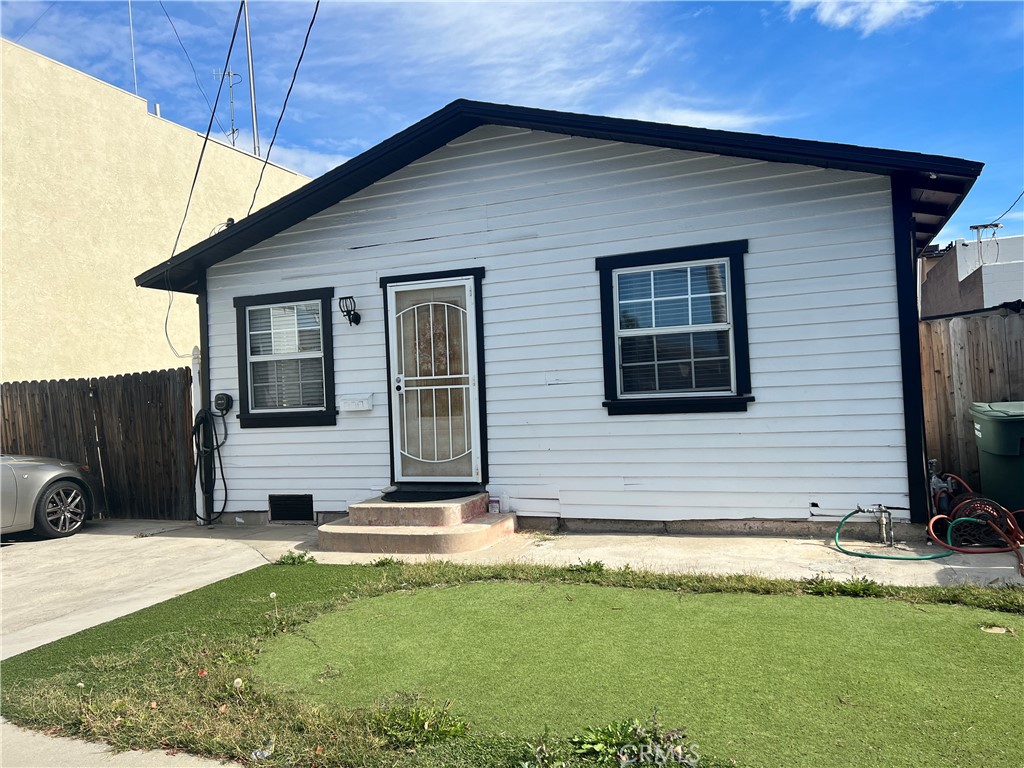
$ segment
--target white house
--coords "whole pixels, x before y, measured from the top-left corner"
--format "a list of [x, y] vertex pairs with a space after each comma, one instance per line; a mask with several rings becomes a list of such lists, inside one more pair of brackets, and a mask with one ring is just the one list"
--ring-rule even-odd
[[[877, 501], [909, 509], [913, 520], [925, 518], [926, 502], [914, 260], [961, 202], [983, 167], [979, 163], [938, 156], [461, 101], [456, 101], [340, 167], [136, 278], [139, 285], [199, 295], [206, 403], [222, 392], [234, 399], [221, 452], [228, 511], [267, 510], [269, 495], [311, 495], [315, 511], [341, 511], [393, 484], [408, 493], [458, 494], [485, 489], [518, 515], [632, 521], [751, 518], [797, 520]], [[207, 510], [222, 508], [221, 485], [207, 493]]]

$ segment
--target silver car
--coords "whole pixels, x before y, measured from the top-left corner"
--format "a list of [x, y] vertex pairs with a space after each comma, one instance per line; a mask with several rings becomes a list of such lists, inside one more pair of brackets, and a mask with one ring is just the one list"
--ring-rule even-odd
[[97, 512], [102, 496], [99, 484], [86, 466], [58, 459], [28, 456], [2, 455], [0, 459], [0, 511], [2, 515], [1, 534], [33, 530], [39, 535], [50, 538], [66, 537], [75, 533]]

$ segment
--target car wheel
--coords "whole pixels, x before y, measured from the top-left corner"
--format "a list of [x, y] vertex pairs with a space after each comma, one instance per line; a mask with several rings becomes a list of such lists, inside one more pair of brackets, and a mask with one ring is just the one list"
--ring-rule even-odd
[[36, 506], [35, 525], [34, 529], [37, 534], [49, 538], [69, 537], [80, 529], [88, 515], [88, 499], [83, 488], [73, 481], [57, 481], [48, 486], [41, 495]]

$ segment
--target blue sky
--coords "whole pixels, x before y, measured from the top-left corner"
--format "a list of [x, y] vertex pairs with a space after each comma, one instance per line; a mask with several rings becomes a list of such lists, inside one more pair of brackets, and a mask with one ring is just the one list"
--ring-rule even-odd
[[[271, 159], [310, 175], [319, 175], [457, 98], [464, 98], [948, 155], [986, 162], [986, 168], [971, 194], [936, 242], [971, 236], [968, 225], [989, 222], [1008, 208], [1024, 187], [1024, 2], [832, 2], [486, 3], [345, 3], [324, 1]], [[2, 1], [2, 36], [133, 92], [127, 2], [14, 2]], [[160, 104], [164, 118], [204, 131], [210, 113], [159, 3], [132, 0], [139, 95]], [[261, 140], [266, 150], [314, 4], [253, 0], [250, 5]], [[189, 53], [212, 102], [237, 9], [236, 3], [163, 1]], [[235, 88], [239, 146], [251, 144], [247, 81]], [[1024, 201], [1003, 218], [1001, 236], [1024, 232]], [[247, 72], [241, 35], [231, 62], [234, 71]], [[217, 112], [221, 124], [229, 126], [226, 93]]]

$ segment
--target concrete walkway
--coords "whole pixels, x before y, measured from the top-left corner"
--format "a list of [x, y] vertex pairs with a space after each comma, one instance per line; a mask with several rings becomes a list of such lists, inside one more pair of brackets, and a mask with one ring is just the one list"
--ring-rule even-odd
[[[523, 534], [514, 535], [478, 552], [444, 556], [451, 561], [465, 563], [493, 563], [516, 562], [563, 566], [596, 560], [611, 568], [625, 567], [671, 573], [749, 574], [778, 578], [804, 579], [820, 574], [842, 580], [863, 576], [884, 584], [918, 586], [970, 583], [989, 585], [1008, 583], [1024, 584], [1013, 554], [979, 555], [957, 555], [929, 561], [897, 561], [852, 557], [837, 551], [830, 540], [749, 536], [701, 536], [622, 534]], [[911, 545], [898, 542], [895, 548], [858, 541], [842, 542], [852, 551], [901, 556], [930, 555], [941, 550], [924, 542]], [[381, 556], [352, 553], [315, 552], [318, 563], [371, 563]], [[411, 562], [443, 558], [402, 554], [397, 558]]]
[[[309, 549], [322, 564], [369, 563], [380, 556], [316, 551], [316, 528], [302, 525], [219, 525], [208, 527], [162, 521], [99, 521], [70, 539], [48, 541], [21, 534], [5, 539], [0, 555], [0, 657], [6, 658], [277, 559], [284, 552]], [[999, 584], [1024, 584], [1012, 555], [954, 556], [933, 561], [901, 562], [850, 557], [837, 552], [830, 541], [796, 538], [614, 534], [514, 534], [483, 551], [448, 557], [462, 563], [514, 562], [565, 565], [597, 560], [609, 567], [625, 566], [667, 572], [743, 573], [799, 579], [821, 574], [840, 579], [865, 576], [881, 583], [900, 585]], [[115, 755], [101, 745], [41, 735], [1, 722], [0, 727], [0, 767], [23, 768], [67, 766], [125, 768], [214, 766], [219, 763], [182, 754], [170, 755], [160, 752], [132, 752]], [[851, 540], [850, 549], [881, 554], [931, 554], [937, 550], [922, 543], [891, 548]], [[402, 555], [407, 562], [428, 558]]]

